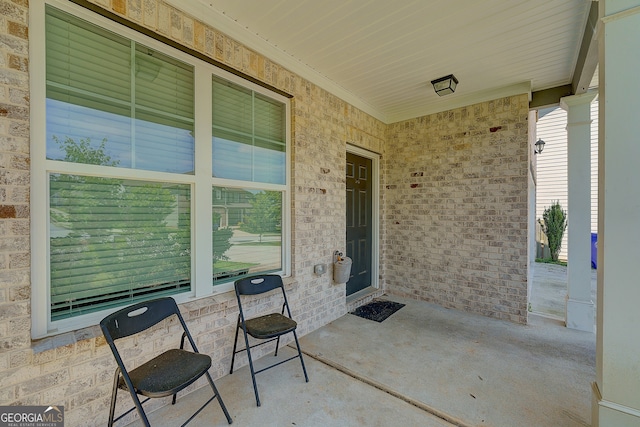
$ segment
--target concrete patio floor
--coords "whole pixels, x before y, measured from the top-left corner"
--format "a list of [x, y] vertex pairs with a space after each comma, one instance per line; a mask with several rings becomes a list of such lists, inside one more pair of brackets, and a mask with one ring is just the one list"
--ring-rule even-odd
[[[573, 427], [590, 425], [591, 385], [595, 376], [595, 334], [566, 329], [560, 321], [530, 314], [530, 324], [524, 326], [443, 308], [429, 303], [384, 296], [383, 298], [405, 303], [404, 307], [380, 324], [348, 314], [302, 338], [301, 342], [310, 379], [310, 383], [305, 383], [299, 363], [294, 361], [260, 374], [257, 378], [263, 406], [256, 407], [249, 372], [246, 366], [215, 381], [236, 426], [416, 426]], [[176, 426], [210, 394], [208, 388], [202, 388], [179, 399], [175, 407], [167, 406], [151, 414], [151, 425]], [[212, 403], [190, 425], [196, 426], [221, 426], [228, 425], [218, 405]], [[266, 356], [257, 363], [263, 363], [273, 356]], [[290, 347], [281, 353], [292, 353]]]
[[580, 426], [590, 425], [591, 383], [595, 378], [595, 335], [566, 329], [561, 322], [534, 315], [530, 316], [530, 325], [523, 326], [446, 309], [426, 303], [389, 298], [408, 305], [380, 324], [348, 315], [306, 336], [302, 343], [306, 351], [333, 364], [342, 366], [359, 377], [373, 379], [398, 395], [420, 402], [428, 412], [440, 414], [454, 425], [475, 426], [533, 427]]
[[[306, 384], [299, 362], [293, 361], [257, 375], [257, 379], [262, 406], [256, 406], [249, 370], [246, 366], [216, 381], [219, 390], [235, 426], [271, 426], [324, 427], [373, 426], [377, 427], [402, 426], [449, 427], [451, 424], [405, 401], [391, 397], [385, 392], [360, 381], [306, 355], [305, 362], [310, 381]], [[211, 396], [210, 388], [203, 387], [192, 393], [179, 398], [175, 406], [166, 406], [150, 414], [149, 418], [152, 426], [179, 426], [205, 401]], [[219, 404], [213, 402], [188, 425], [194, 427], [217, 426], [228, 426]], [[289, 346], [282, 350], [282, 356], [291, 356], [296, 353]], [[138, 420], [129, 426], [143, 426]]]

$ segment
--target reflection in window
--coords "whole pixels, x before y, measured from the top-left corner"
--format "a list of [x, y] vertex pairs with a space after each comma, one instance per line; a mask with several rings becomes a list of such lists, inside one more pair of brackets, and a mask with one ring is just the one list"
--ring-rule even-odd
[[282, 267], [281, 251], [282, 239], [282, 193], [278, 191], [268, 191], [234, 188], [214, 187], [212, 211], [213, 225], [213, 251], [214, 285], [240, 275], [279, 271]]
[[[42, 295], [33, 314], [36, 336], [44, 336], [54, 329], [67, 331], [92, 324], [101, 311], [162, 295], [203, 296], [228, 289], [237, 275], [263, 272], [286, 273], [287, 251], [282, 229], [289, 210], [281, 206], [287, 198], [287, 128], [288, 100], [247, 82], [223, 80], [236, 78], [169, 47], [164, 48], [140, 35], [128, 38], [45, 3], [46, 87], [46, 114], [38, 129], [44, 128], [46, 134], [38, 138], [35, 155], [46, 165], [33, 187], [40, 194], [48, 194], [48, 207], [33, 215], [40, 226], [48, 225], [49, 239], [34, 245], [33, 260], [39, 277], [47, 277], [34, 285], [34, 295]], [[200, 137], [212, 144], [213, 157], [200, 159], [202, 173], [195, 173], [195, 120], [209, 121], [208, 112], [213, 111], [211, 133]], [[198, 105], [204, 110], [195, 112], [196, 66], [199, 72], [211, 73], [213, 85], [212, 105]], [[194, 253], [193, 235], [212, 248], [214, 253]], [[213, 192], [210, 207], [208, 198], [194, 199], [202, 187]], [[197, 264], [201, 269], [197, 276], [190, 268]], [[246, 181], [246, 188], [238, 188], [238, 180]], [[193, 211], [204, 212], [209, 214], [195, 216]], [[40, 319], [48, 316], [45, 328]]]
[[286, 156], [285, 104], [215, 76], [213, 80], [213, 168], [212, 173], [214, 177], [266, 183], [285, 184]]
[[173, 294], [190, 291], [191, 246], [190, 241], [190, 189], [188, 185], [163, 184], [108, 178], [58, 174], [50, 174], [50, 238], [51, 316], [55, 320], [95, 311], [154, 296]]
[[47, 159], [64, 160], [64, 155], [54, 138], [90, 141], [90, 147], [106, 140], [105, 151], [121, 167], [165, 172], [190, 174], [194, 172], [194, 67], [53, 8], [47, 7], [46, 23], [47, 43]]

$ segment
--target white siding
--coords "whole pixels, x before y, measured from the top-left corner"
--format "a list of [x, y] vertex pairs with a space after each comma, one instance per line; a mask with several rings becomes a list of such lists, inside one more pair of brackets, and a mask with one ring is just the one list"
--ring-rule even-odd
[[598, 104], [599, 106], [597, 97], [591, 106], [591, 117], [593, 121], [591, 127], [591, 233], [597, 233], [598, 216], [597, 218], [598, 210]]
[[[550, 206], [553, 201], [558, 200], [563, 208], [568, 212], [567, 193], [567, 112], [558, 106], [552, 111], [540, 118], [537, 124], [537, 136], [546, 142], [543, 153], [537, 156], [536, 219], [541, 219], [544, 209]], [[597, 232], [597, 206], [598, 120], [598, 104], [597, 99], [591, 104], [591, 117], [593, 121], [591, 128], [591, 228], [592, 233]], [[559, 259], [567, 260], [567, 233], [565, 232]]]

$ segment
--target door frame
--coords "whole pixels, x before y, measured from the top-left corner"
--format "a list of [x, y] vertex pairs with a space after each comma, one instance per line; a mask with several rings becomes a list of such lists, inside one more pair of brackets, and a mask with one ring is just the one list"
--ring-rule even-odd
[[379, 289], [379, 264], [380, 250], [379, 246], [380, 224], [380, 175], [379, 171], [380, 155], [365, 149], [347, 143], [346, 150], [348, 152], [371, 160], [372, 188], [371, 194], [372, 196], [372, 215], [371, 222], [372, 231], [371, 240], [371, 287]]

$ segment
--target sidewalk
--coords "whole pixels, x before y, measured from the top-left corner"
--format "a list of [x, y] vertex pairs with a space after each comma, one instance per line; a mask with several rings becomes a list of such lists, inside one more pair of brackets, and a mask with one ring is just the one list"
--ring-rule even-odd
[[[567, 267], [559, 265], [542, 263], [534, 263], [533, 268], [533, 281], [530, 299], [531, 307], [531, 311], [542, 315], [564, 320], [565, 318], [565, 309], [567, 290]], [[596, 269], [591, 269], [591, 285], [593, 302], [597, 304], [596, 297]]]

